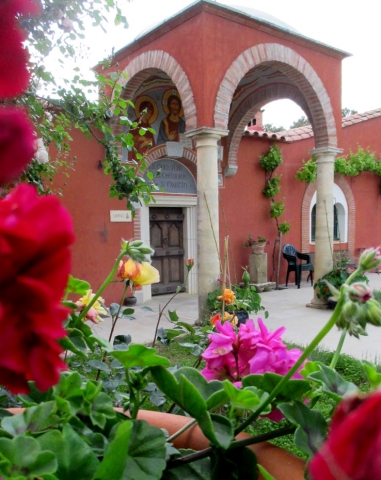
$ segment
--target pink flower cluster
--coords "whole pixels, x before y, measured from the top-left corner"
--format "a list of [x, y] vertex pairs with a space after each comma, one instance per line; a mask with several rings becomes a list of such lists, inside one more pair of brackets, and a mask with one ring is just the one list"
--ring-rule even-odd
[[[287, 349], [281, 338], [286, 328], [282, 327], [273, 332], [269, 331], [264, 324], [262, 319], [258, 318], [258, 329], [251, 318], [245, 324], [240, 324], [238, 332], [229, 321], [222, 324], [219, 320], [216, 324], [218, 333], [209, 334], [210, 344], [202, 355], [206, 362], [206, 366], [201, 372], [208, 381], [216, 379], [221, 380], [228, 379], [233, 382], [236, 386], [240, 387], [242, 378], [250, 374], [262, 374], [268, 372], [285, 375], [298, 359], [302, 353], [300, 349]], [[292, 378], [302, 378], [299, 372], [295, 372]]]

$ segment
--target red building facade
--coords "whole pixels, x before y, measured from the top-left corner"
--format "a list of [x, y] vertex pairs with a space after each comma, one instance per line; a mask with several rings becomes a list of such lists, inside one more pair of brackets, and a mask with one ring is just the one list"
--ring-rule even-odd
[[[221, 251], [225, 236], [230, 236], [229, 264], [233, 282], [242, 275], [242, 266], [247, 266], [249, 251], [241, 246], [248, 234], [265, 236], [271, 243], [267, 248], [268, 255], [278, 234], [274, 220], [269, 217], [269, 200], [262, 195], [266, 176], [259, 164], [259, 158], [275, 141], [282, 151], [283, 163], [276, 172], [281, 174], [281, 192], [277, 199], [285, 201], [285, 211], [280, 220], [292, 224], [285, 240], [301, 251], [315, 253], [315, 271], [318, 279], [332, 267], [331, 247], [345, 250], [355, 257], [362, 248], [379, 243], [381, 234], [378, 177], [368, 172], [352, 178], [333, 175], [334, 156], [356, 151], [359, 146], [380, 153], [381, 145], [377, 134], [381, 123], [381, 110], [341, 119], [341, 62], [348, 54], [302, 36], [288, 27], [261, 17], [257, 12], [236, 10], [208, 0], [200, 0], [117, 52], [109, 71], [122, 70], [129, 76], [123, 85], [123, 98], [132, 100], [136, 108], [130, 112], [131, 118], [138, 118], [144, 106], [147, 112], [143, 122], [156, 130], [157, 134], [141, 140], [139, 147], [146, 156], [148, 169], [153, 172], [162, 171], [159, 181], [165, 192], [156, 194], [156, 204], [140, 207], [133, 221], [121, 221], [125, 204], [108, 196], [110, 179], [98, 167], [104, 156], [102, 147], [75, 134], [72, 150], [78, 160], [65, 188], [63, 200], [73, 215], [77, 237], [74, 249], [74, 275], [89, 280], [95, 290], [110, 270], [118, 253], [121, 238], [141, 238], [157, 251], [152, 262], [163, 271], [160, 286], [144, 287], [140, 300], [145, 302], [152, 294], [172, 291], [184, 278], [183, 263], [190, 256], [197, 260], [188, 282], [189, 293], [198, 293], [202, 304], [221, 273], [216, 243]], [[269, 135], [258, 129], [245, 128], [267, 103], [282, 98], [292, 99], [303, 109], [311, 124], [300, 131]], [[306, 185], [295, 179], [296, 172], [311, 155], [312, 151], [318, 160], [318, 177], [315, 184]], [[333, 212], [322, 213], [326, 206], [334, 203], [340, 207], [341, 236], [339, 241], [332, 241]], [[311, 212], [315, 202], [317, 211], [316, 238], [311, 238]], [[107, 300], [118, 300], [119, 288], [116, 284], [109, 292]], [[121, 128], [116, 117], [111, 120], [115, 132]], [[284, 280], [286, 264], [282, 264], [280, 281]], [[272, 261], [268, 260], [268, 276], [272, 273]], [[126, 154], [120, 150], [121, 161], [128, 161]]]

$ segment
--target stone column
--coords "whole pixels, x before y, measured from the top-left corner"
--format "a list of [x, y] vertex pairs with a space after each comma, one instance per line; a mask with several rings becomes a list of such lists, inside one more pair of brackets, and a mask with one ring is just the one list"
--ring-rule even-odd
[[[321, 147], [308, 152], [317, 158], [317, 172], [316, 185], [317, 189], [316, 202], [316, 220], [315, 243], [314, 276], [314, 283], [333, 268], [333, 200], [334, 178], [334, 162], [335, 156], [344, 150], [331, 147]], [[314, 297], [308, 306], [315, 308], [326, 308], [326, 302], [317, 298], [316, 291], [314, 289]]]
[[197, 249], [199, 316], [200, 320], [205, 315], [206, 301], [208, 293], [216, 288], [216, 281], [220, 274], [219, 229], [219, 209], [218, 186], [218, 167], [217, 163], [218, 155], [218, 142], [220, 138], [227, 135], [228, 131], [214, 128], [202, 127], [186, 133], [186, 136], [190, 137], [195, 140], [197, 153]]

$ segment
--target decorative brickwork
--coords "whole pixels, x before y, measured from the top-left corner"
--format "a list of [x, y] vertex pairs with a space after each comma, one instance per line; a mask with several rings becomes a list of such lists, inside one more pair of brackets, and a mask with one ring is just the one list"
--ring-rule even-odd
[[309, 117], [310, 114], [308, 106], [302, 94], [298, 88], [289, 84], [278, 84], [268, 85], [261, 88], [254, 92], [243, 102], [230, 120], [229, 125], [229, 135], [227, 141], [227, 148], [228, 154], [227, 167], [225, 172], [225, 176], [230, 176], [233, 171], [235, 175], [237, 168], [230, 168], [237, 165], [237, 155], [239, 146], [244, 130], [248, 123], [263, 106], [272, 101], [287, 98], [293, 100], [306, 112]]
[[[340, 187], [344, 194], [348, 205], [348, 238], [347, 236], [348, 250], [349, 254], [354, 258], [355, 252], [355, 213], [356, 213], [354, 197], [350, 186], [346, 180], [342, 175], [335, 174], [335, 183]], [[301, 244], [301, 252], [310, 252], [310, 208], [312, 199], [316, 190], [316, 184], [309, 184], [305, 192], [302, 203], [301, 220], [302, 220], [301, 229]]]
[[[192, 174], [197, 184], [197, 156], [195, 152], [185, 147], [183, 149], [183, 158], [177, 158], [174, 160], [178, 161], [188, 168]], [[161, 158], [168, 156], [167, 151], [166, 145], [164, 143], [163, 145], [159, 145], [151, 149], [148, 153], [146, 159], [147, 167], [155, 161]]]
[[[123, 71], [128, 75], [128, 80], [124, 78], [119, 82], [124, 88], [121, 98], [128, 99], [133, 99], [136, 92], [143, 82], [150, 76], [160, 71], [164, 72], [171, 78], [181, 97], [187, 131], [197, 128], [197, 112], [192, 89], [187, 76], [183, 69], [173, 57], [166, 52], [165, 51], [149, 51], [142, 54], [133, 59]], [[117, 119], [115, 118], [110, 123], [117, 125]]]
[[[308, 107], [307, 112], [310, 116], [314, 128], [315, 148], [337, 146], [336, 127], [330, 100], [322, 82], [310, 64], [292, 49], [279, 44], [268, 43], [254, 46], [238, 56], [228, 69], [218, 91], [214, 113], [214, 124], [216, 128], [228, 129], [229, 119], [229, 110], [235, 90], [245, 74], [259, 65], [265, 63], [277, 69], [295, 84], [303, 97]], [[234, 157], [232, 153], [232, 162]]]

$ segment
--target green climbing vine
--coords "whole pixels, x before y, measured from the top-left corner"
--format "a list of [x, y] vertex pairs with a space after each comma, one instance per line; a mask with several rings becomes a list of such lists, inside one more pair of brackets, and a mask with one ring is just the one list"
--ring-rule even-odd
[[[361, 147], [359, 147], [356, 153], [351, 152], [349, 155], [335, 158], [334, 169], [335, 173], [339, 173], [345, 176], [349, 176], [353, 177], [358, 175], [363, 172], [372, 172], [381, 177], [381, 159], [377, 159], [374, 153], [370, 152], [369, 150], [365, 150]], [[303, 166], [296, 172], [296, 179], [308, 183], [313, 183], [316, 179], [317, 172], [316, 157], [313, 157], [307, 161], [303, 161]], [[380, 185], [380, 193], [381, 191], [381, 183]]]
[[266, 182], [265, 187], [262, 191], [263, 195], [270, 199], [270, 217], [275, 219], [278, 233], [278, 238], [274, 241], [274, 245], [272, 257], [273, 271], [272, 270], [271, 280], [275, 270], [275, 258], [276, 244], [279, 243], [279, 248], [281, 248], [281, 234], [286, 234], [290, 229], [291, 225], [287, 222], [279, 223], [279, 217], [284, 213], [285, 205], [283, 201], [275, 201], [275, 196], [280, 193], [280, 184], [281, 176], [274, 173], [277, 168], [282, 164], [283, 160], [281, 151], [278, 146], [274, 144], [270, 148], [269, 152], [265, 155], [261, 155], [259, 162], [261, 166], [266, 172]]

